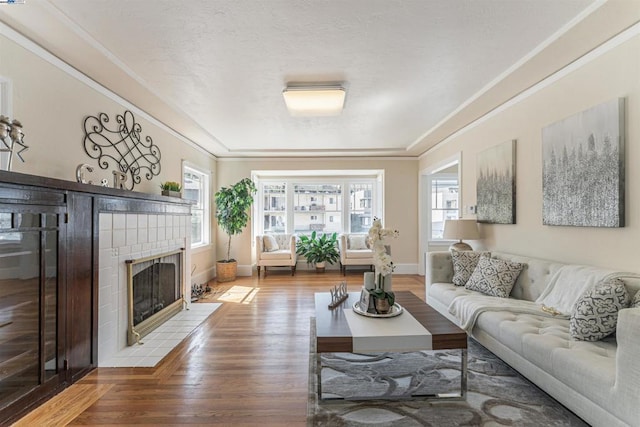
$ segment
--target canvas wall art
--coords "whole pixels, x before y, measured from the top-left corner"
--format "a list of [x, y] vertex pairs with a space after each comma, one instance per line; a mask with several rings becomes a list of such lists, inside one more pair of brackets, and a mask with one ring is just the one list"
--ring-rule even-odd
[[624, 227], [624, 99], [615, 99], [579, 113], [543, 128], [542, 133], [543, 165], [543, 225], [559, 225], [601, 227]]
[[515, 185], [515, 167], [516, 141], [512, 140], [490, 148], [479, 153], [477, 159], [477, 221], [483, 223], [506, 224], [515, 224], [516, 214]]

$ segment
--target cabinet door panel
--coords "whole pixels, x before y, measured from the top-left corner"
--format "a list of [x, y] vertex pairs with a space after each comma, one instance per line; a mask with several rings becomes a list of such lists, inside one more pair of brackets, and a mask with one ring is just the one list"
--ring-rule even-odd
[[95, 340], [94, 323], [96, 326], [93, 281], [93, 228], [92, 197], [74, 194], [69, 197], [69, 222], [67, 226], [66, 252], [67, 256], [67, 335], [68, 363], [72, 381], [76, 380], [94, 367], [97, 360], [94, 345]]

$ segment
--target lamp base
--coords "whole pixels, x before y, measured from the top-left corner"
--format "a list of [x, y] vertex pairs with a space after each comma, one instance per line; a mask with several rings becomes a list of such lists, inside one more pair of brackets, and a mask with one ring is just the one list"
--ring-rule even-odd
[[473, 250], [471, 246], [465, 243], [460, 241], [453, 244], [449, 247], [449, 250], [464, 251], [469, 251]]

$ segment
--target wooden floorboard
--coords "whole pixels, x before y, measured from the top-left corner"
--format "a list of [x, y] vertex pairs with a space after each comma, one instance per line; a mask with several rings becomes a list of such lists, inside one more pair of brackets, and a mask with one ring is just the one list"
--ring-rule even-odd
[[[298, 270], [293, 278], [289, 272], [273, 270], [267, 278], [241, 277], [234, 282], [211, 285], [217, 293], [206, 298], [203, 302], [222, 302], [223, 306], [214, 313], [154, 368], [99, 368], [19, 421], [15, 426], [114, 425], [167, 425], [306, 426], [309, 355], [309, 320], [314, 314], [314, 292], [324, 292], [346, 278], [330, 270], [323, 274]], [[393, 285], [395, 290], [409, 290], [424, 300], [424, 277], [411, 275], [394, 275]], [[350, 290], [358, 291], [362, 282], [362, 272], [348, 272], [346, 277]]]

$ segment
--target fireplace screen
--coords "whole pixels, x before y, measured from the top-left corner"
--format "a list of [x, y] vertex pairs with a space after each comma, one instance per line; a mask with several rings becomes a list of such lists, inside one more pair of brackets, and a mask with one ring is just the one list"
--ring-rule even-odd
[[141, 338], [159, 326], [182, 309], [183, 301], [183, 274], [182, 263], [184, 250], [180, 250], [142, 259], [127, 261], [128, 271], [129, 317], [129, 323], [128, 344], [140, 343]]

